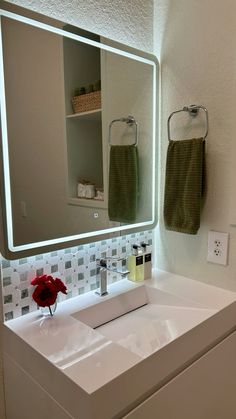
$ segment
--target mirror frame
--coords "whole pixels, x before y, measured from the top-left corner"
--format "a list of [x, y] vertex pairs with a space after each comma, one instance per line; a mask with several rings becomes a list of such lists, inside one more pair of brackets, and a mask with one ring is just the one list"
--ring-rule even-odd
[[[157, 59], [154, 55], [138, 50], [103, 37], [106, 43], [98, 42], [88, 37], [75, 34], [59, 28], [63, 23], [20, 7], [4, 3], [0, 0], [0, 98], [1, 142], [1, 159], [0, 163], [2, 175], [1, 185], [0, 232], [2, 238], [0, 242], [1, 253], [8, 259], [14, 259], [39, 253], [43, 253], [62, 248], [71, 247], [81, 244], [100, 240], [113, 237], [118, 235], [129, 234], [139, 231], [153, 229], [157, 222], [156, 187], [157, 183], [157, 144], [159, 124], [158, 117], [159, 93], [158, 95], [159, 64]], [[131, 224], [80, 234], [20, 245], [14, 245], [13, 238], [13, 227], [11, 193], [10, 175], [6, 107], [2, 42], [1, 17], [7, 17], [50, 32], [100, 48], [113, 53], [151, 65], [153, 69], [153, 115], [152, 134], [153, 142], [152, 153], [153, 157], [152, 174], [152, 219], [148, 221]], [[81, 32], [87, 35], [89, 34], [81, 28]], [[94, 33], [90, 36], [94, 39]]]

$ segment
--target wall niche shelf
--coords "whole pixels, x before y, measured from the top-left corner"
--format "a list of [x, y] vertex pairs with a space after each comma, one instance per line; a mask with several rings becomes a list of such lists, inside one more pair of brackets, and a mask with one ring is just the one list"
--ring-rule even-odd
[[70, 114], [65, 117], [68, 119], [73, 119], [90, 120], [99, 120], [100, 117], [101, 119], [101, 115], [102, 109], [100, 108], [101, 109], [97, 109], [85, 112]]
[[104, 200], [92, 199], [81, 198], [75, 197], [73, 197], [68, 199], [68, 203], [69, 205], [80, 206], [95, 208], [101, 208], [106, 209], [107, 207], [107, 206]]

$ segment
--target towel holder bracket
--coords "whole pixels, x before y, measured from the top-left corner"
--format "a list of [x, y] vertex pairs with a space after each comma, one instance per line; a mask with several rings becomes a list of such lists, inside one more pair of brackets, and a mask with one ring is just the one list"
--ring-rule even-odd
[[109, 140], [108, 142], [111, 147], [112, 143], [112, 140], [111, 135], [112, 129], [112, 125], [117, 122], [123, 122], [130, 126], [133, 126], [134, 124], [135, 130], [135, 137], [134, 142], [135, 143], [131, 144], [136, 146], [138, 143], [138, 136], [137, 127], [137, 123], [134, 117], [134, 116], [129, 115], [128, 117], [123, 117], [116, 119], [112, 120], [109, 125]]
[[168, 118], [167, 123], [168, 140], [171, 141], [170, 124], [170, 123], [172, 116], [180, 112], [188, 112], [190, 116], [195, 118], [199, 113], [200, 109], [201, 110], [205, 112], [206, 123], [206, 127], [205, 132], [203, 138], [205, 140], [208, 134], [209, 126], [208, 111], [204, 106], [200, 105], [191, 105], [187, 106], [184, 106], [182, 109], [178, 110], [172, 112]]
[[183, 107], [183, 111], [187, 111], [192, 117], [196, 117], [197, 116], [199, 112], [199, 108], [195, 105], [191, 105], [189, 106], [185, 106]]

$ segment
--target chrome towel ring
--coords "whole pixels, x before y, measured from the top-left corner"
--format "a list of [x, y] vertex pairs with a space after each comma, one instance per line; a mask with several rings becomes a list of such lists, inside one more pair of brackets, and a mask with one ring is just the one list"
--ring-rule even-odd
[[138, 143], [138, 136], [137, 127], [137, 123], [134, 117], [132, 116], [127, 116], [129, 117], [124, 117], [117, 119], [112, 120], [109, 125], [109, 142], [108, 140], [110, 147], [112, 144], [111, 133], [112, 129], [112, 125], [117, 122], [122, 122], [126, 123], [126, 124], [131, 126], [135, 125], [135, 140], [133, 144], [130, 144], [136, 146]]
[[205, 133], [203, 137], [204, 141], [208, 135], [209, 127], [208, 111], [204, 106], [200, 105], [191, 105], [189, 106], [184, 106], [182, 109], [172, 112], [168, 118], [167, 123], [168, 140], [171, 141], [170, 124], [170, 123], [172, 116], [180, 112], [188, 112], [192, 117], [196, 117], [201, 109], [203, 111], [205, 112], [206, 122], [206, 126]]

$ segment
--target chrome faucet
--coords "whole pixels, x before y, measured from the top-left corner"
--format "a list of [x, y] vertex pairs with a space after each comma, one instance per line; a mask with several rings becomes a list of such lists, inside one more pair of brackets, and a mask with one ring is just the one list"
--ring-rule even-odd
[[123, 277], [124, 277], [130, 272], [126, 269], [122, 270], [118, 270], [117, 268], [113, 268], [110, 266], [108, 266], [108, 263], [111, 262], [111, 265], [119, 261], [126, 260], [123, 258], [110, 257], [107, 257], [99, 259], [96, 260], [98, 269], [97, 277], [99, 278], [100, 286], [98, 290], [95, 293], [100, 296], [104, 296], [108, 294], [107, 287], [107, 272], [109, 271], [114, 272], [121, 275]]

